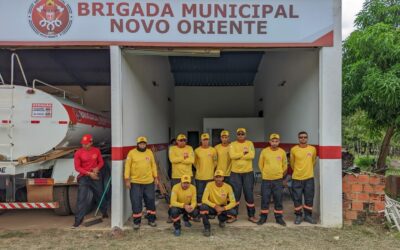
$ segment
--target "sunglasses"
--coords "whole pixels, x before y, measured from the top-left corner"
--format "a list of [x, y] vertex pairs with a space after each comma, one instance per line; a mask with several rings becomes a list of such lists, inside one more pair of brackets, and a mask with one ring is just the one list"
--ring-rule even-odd
[[182, 139], [177, 141], [181, 142], [186, 142], [186, 140], [184, 139]]
[[237, 133], [238, 136], [244, 136], [246, 134], [242, 133]]
[[309, 137], [307, 136], [300, 136], [297, 138], [302, 139], [307, 139]]

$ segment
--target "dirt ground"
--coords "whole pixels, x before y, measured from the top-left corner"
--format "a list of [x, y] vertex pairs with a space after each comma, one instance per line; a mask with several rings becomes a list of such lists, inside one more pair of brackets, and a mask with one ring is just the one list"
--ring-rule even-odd
[[207, 249], [381, 249], [399, 249], [400, 243], [400, 236], [394, 233], [390, 233], [381, 228], [361, 226], [346, 227], [342, 229], [328, 229], [317, 227], [293, 227], [285, 228], [268, 225], [259, 227], [228, 227], [224, 229], [218, 228], [213, 221], [214, 226], [212, 230], [213, 235], [208, 238], [201, 235], [201, 227], [185, 229], [180, 237], [172, 236], [172, 229], [151, 229], [143, 228], [137, 232], [126, 229], [121, 237], [112, 237], [109, 230], [82, 230], [54, 229], [36, 230], [32, 229], [26, 230], [0, 230], [0, 249], [7, 249], [11, 248], [18, 249], [192, 249], [196, 248]]
[[[112, 249], [186, 249], [190, 248], [213, 249], [344, 249], [400, 249], [400, 234], [392, 233], [383, 228], [362, 226], [346, 227], [342, 229], [326, 229], [318, 225], [313, 226], [304, 222], [299, 226], [293, 224], [293, 204], [287, 196], [284, 202], [284, 215], [288, 225], [286, 228], [276, 225], [273, 217], [268, 219], [268, 223], [262, 226], [258, 226], [247, 221], [245, 207], [241, 206], [239, 220], [233, 224], [229, 224], [225, 229], [220, 229], [217, 224], [217, 220], [211, 220], [212, 226], [212, 236], [207, 238], [202, 235], [202, 223], [193, 223], [192, 229], [184, 228], [181, 237], [172, 236], [172, 225], [166, 223], [168, 207], [163, 200], [157, 200], [157, 228], [149, 228], [143, 219], [143, 225], [138, 232], [133, 232], [130, 221], [126, 223], [122, 235], [116, 236], [111, 233], [111, 226], [110, 219], [88, 228], [69, 229], [73, 222], [73, 216], [59, 217], [50, 210], [42, 210], [8, 211], [0, 216], [0, 249]], [[256, 193], [255, 197], [256, 207], [259, 208], [260, 198]], [[314, 218], [318, 219], [319, 214], [315, 213]]]

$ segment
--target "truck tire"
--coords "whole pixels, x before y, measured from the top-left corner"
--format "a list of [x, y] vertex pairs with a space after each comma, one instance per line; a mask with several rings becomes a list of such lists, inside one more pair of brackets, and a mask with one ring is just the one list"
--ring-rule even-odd
[[59, 208], [54, 209], [54, 212], [58, 215], [62, 216], [66, 216], [71, 214], [71, 211], [69, 206], [68, 195], [68, 187], [66, 186], [54, 186], [53, 190], [53, 194], [54, 200], [55, 201], [59, 203]]
[[78, 189], [78, 185], [72, 185], [68, 187], [68, 197], [69, 205], [71, 212], [71, 213], [75, 215], [77, 211], [77, 205]]

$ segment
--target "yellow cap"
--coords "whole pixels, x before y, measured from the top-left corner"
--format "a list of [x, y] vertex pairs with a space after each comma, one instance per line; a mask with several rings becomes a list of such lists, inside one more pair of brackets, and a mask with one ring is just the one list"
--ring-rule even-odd
[[224, 174], [223, 170], [216, 170], [214, 174], [214, 176], [224, 176]]
[[178, 142], [180, 140], [186, 140], [187, 139], [185, 135], [183, 134], [179, 134], [177, 137]]
[[220, 135], [221, 137], [224, 136], [229, 136], [229, 131], [227, 130], [223, 130]]
[[183, 175], [181, 178], [181, 182], [183, 183], [188, 182], [186, 183], [191, 183], [191, 177], [188, 175]]
[[201, 136], [201, 140], [205, 140], [210, 138], [209, 134], [207, 133], [203, 133]]
[[137, 143], [145, 142], [146, 144], [148, 142], [146, 137], [142, 136], [141, 136], [137, 138]]
[[238, 128], [236, 132], [237, 133], [241, 132], [246, 133], [247, 132], [245, 128]]
[[280, 139], [280, 138], [279, 134], [275, 133], [274, 133], [270, 135], [270, 140], [275, 139]]

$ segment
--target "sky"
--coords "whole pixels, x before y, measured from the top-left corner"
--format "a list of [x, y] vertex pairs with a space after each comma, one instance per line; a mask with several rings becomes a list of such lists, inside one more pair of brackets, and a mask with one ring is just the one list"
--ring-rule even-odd
[[355, 18], [357, 13], [362, 9], [362, 5], [364, 2], [364, 0], [342, 0], [342, 30], [343, 40], [347, 38], [354, 29], [354, 20]]

